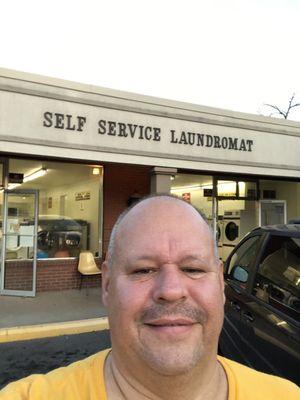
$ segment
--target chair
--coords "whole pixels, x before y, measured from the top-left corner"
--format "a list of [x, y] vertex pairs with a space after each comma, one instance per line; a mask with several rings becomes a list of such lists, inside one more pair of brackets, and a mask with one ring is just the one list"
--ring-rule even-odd
[[98, 268], [94, 259], [93, 253], [89, 251], [84, 251], [80, 252], [79, 257], [78, 270], [81, 275], [80, 285], [80, 289], [81, 289], [83, 276], [85, 276], [101, 274], [101, 270]]

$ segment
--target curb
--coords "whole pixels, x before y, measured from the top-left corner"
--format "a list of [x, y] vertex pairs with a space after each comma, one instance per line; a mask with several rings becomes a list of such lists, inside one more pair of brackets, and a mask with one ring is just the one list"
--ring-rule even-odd
[[38, 339], [50, 337], [60, 336], [68, 334], [68, 335], [84, 333], [109, 329], [108, 318], [103, 316], [102, 318], [98, 318], [81, 320], [37, 325], [4, 328], [0, 329], [0, 343], [6, 343], [25, 340]]

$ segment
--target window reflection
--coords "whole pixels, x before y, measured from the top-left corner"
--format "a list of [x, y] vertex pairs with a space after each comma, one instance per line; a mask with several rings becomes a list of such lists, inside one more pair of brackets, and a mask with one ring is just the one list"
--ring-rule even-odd
[[279, 309], [283, 306], [287, 307], [297, 312], [297, 319], [300, 319], [300, 239], [296, 238], [274, 235], [269, 239], [263, 259], [260, 264], [254, 288], [254, 294], [258, 297]]
[[212, 222], [212, 199], [213, 179], [211, 176], [188, 174], [177, 174], [172, 181], [171, 193], [189, 202], [205, 215], [210, 222]]

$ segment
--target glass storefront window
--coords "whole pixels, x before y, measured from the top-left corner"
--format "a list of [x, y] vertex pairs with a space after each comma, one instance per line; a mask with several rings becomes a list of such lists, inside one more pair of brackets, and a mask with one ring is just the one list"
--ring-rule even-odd
[[261, 200], [260, 209], [260, 216], [261, 224], [269, 224], [284, 223], [293, 220], [300, 220], [300, 182], [293, 182], [269, 180], [260, 180], [260, 196]]
[[236, 181], [218, 180], [217, 187], [217, 196], [228, 197], [236, 197], [237, 193], [237, 185]]
[[[37, 244], [37, 258], [48, 258], [77, 257], [82, 250], [91, 250], [96, 257], [101, 250], [100, 245], [102, 241], [101, 235], [102, 225], [103, 170], [101, 166], [59, 162], [16, 159], [10, 159], [9, 164], [10, 176], [24, 175], [19, 182], [9, 182], [9, 190], [38, 189], [39, 197], [39, 210]], [[30, 210], [23, 210], [21, 200], [9, 205], [8, 218], [17, 218], [20, 214], [24, 219], [24, 213], [28, 212], [27, 220], [30, 224]], [[16, 258], [25, 258], [21, 256]]]
[[217, 179], [217, 196], [223, 198], [251, 199], [256, 200], [258, 196], [257, 181], [249, 181], [227, 180]]
[[258, 196], [257, 183], [258, 182], [252, 181], [239, 181], [238, 183], [239, 197], [243, 198], [252, 199], [256, 200]]
[[212, 194], [213, 184], [213, 180], [211, 176], [202, 175], [186, 174], [177, 174], [172, 182], [171, 189], [171, 193], [189, 202], [193, 205], [207, 217], [208, 221], [212, 223], [213, 217]]

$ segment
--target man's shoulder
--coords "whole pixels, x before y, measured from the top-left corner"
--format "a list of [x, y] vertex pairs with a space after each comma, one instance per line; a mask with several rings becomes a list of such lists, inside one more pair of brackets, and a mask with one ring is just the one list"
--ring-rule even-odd
[[225, 370], [229, 384], [229, 390], [236, 393], [234, 398], [241, 399], [264, 400], [284, 398], [286, 400], [300, 400], [300, 389], [297, 385], [290, 381], [276, 376], [257, 371], [253, 369], [241, 364], [223, 357], [217, 357]]
[[11, 400], [25, 399], [27, 400], [54, 399], [58, 400], [68, 398], [84, 398], [84, 392], [94, 392], [95, 398], [99, 398], [99, 391], [101, 392], [101, 386], [104, 386], [104, 381], [100, 379], [103, 374], [103, 367], [106, 356], [109, 350], [105, 350], [95, 354], [85, 359], [73, 363], [68, 366], [58, 368], [44, 375], [40, 374], [32, 375], [10, 384], [0, 392], [0, 400], [13, 399]]

